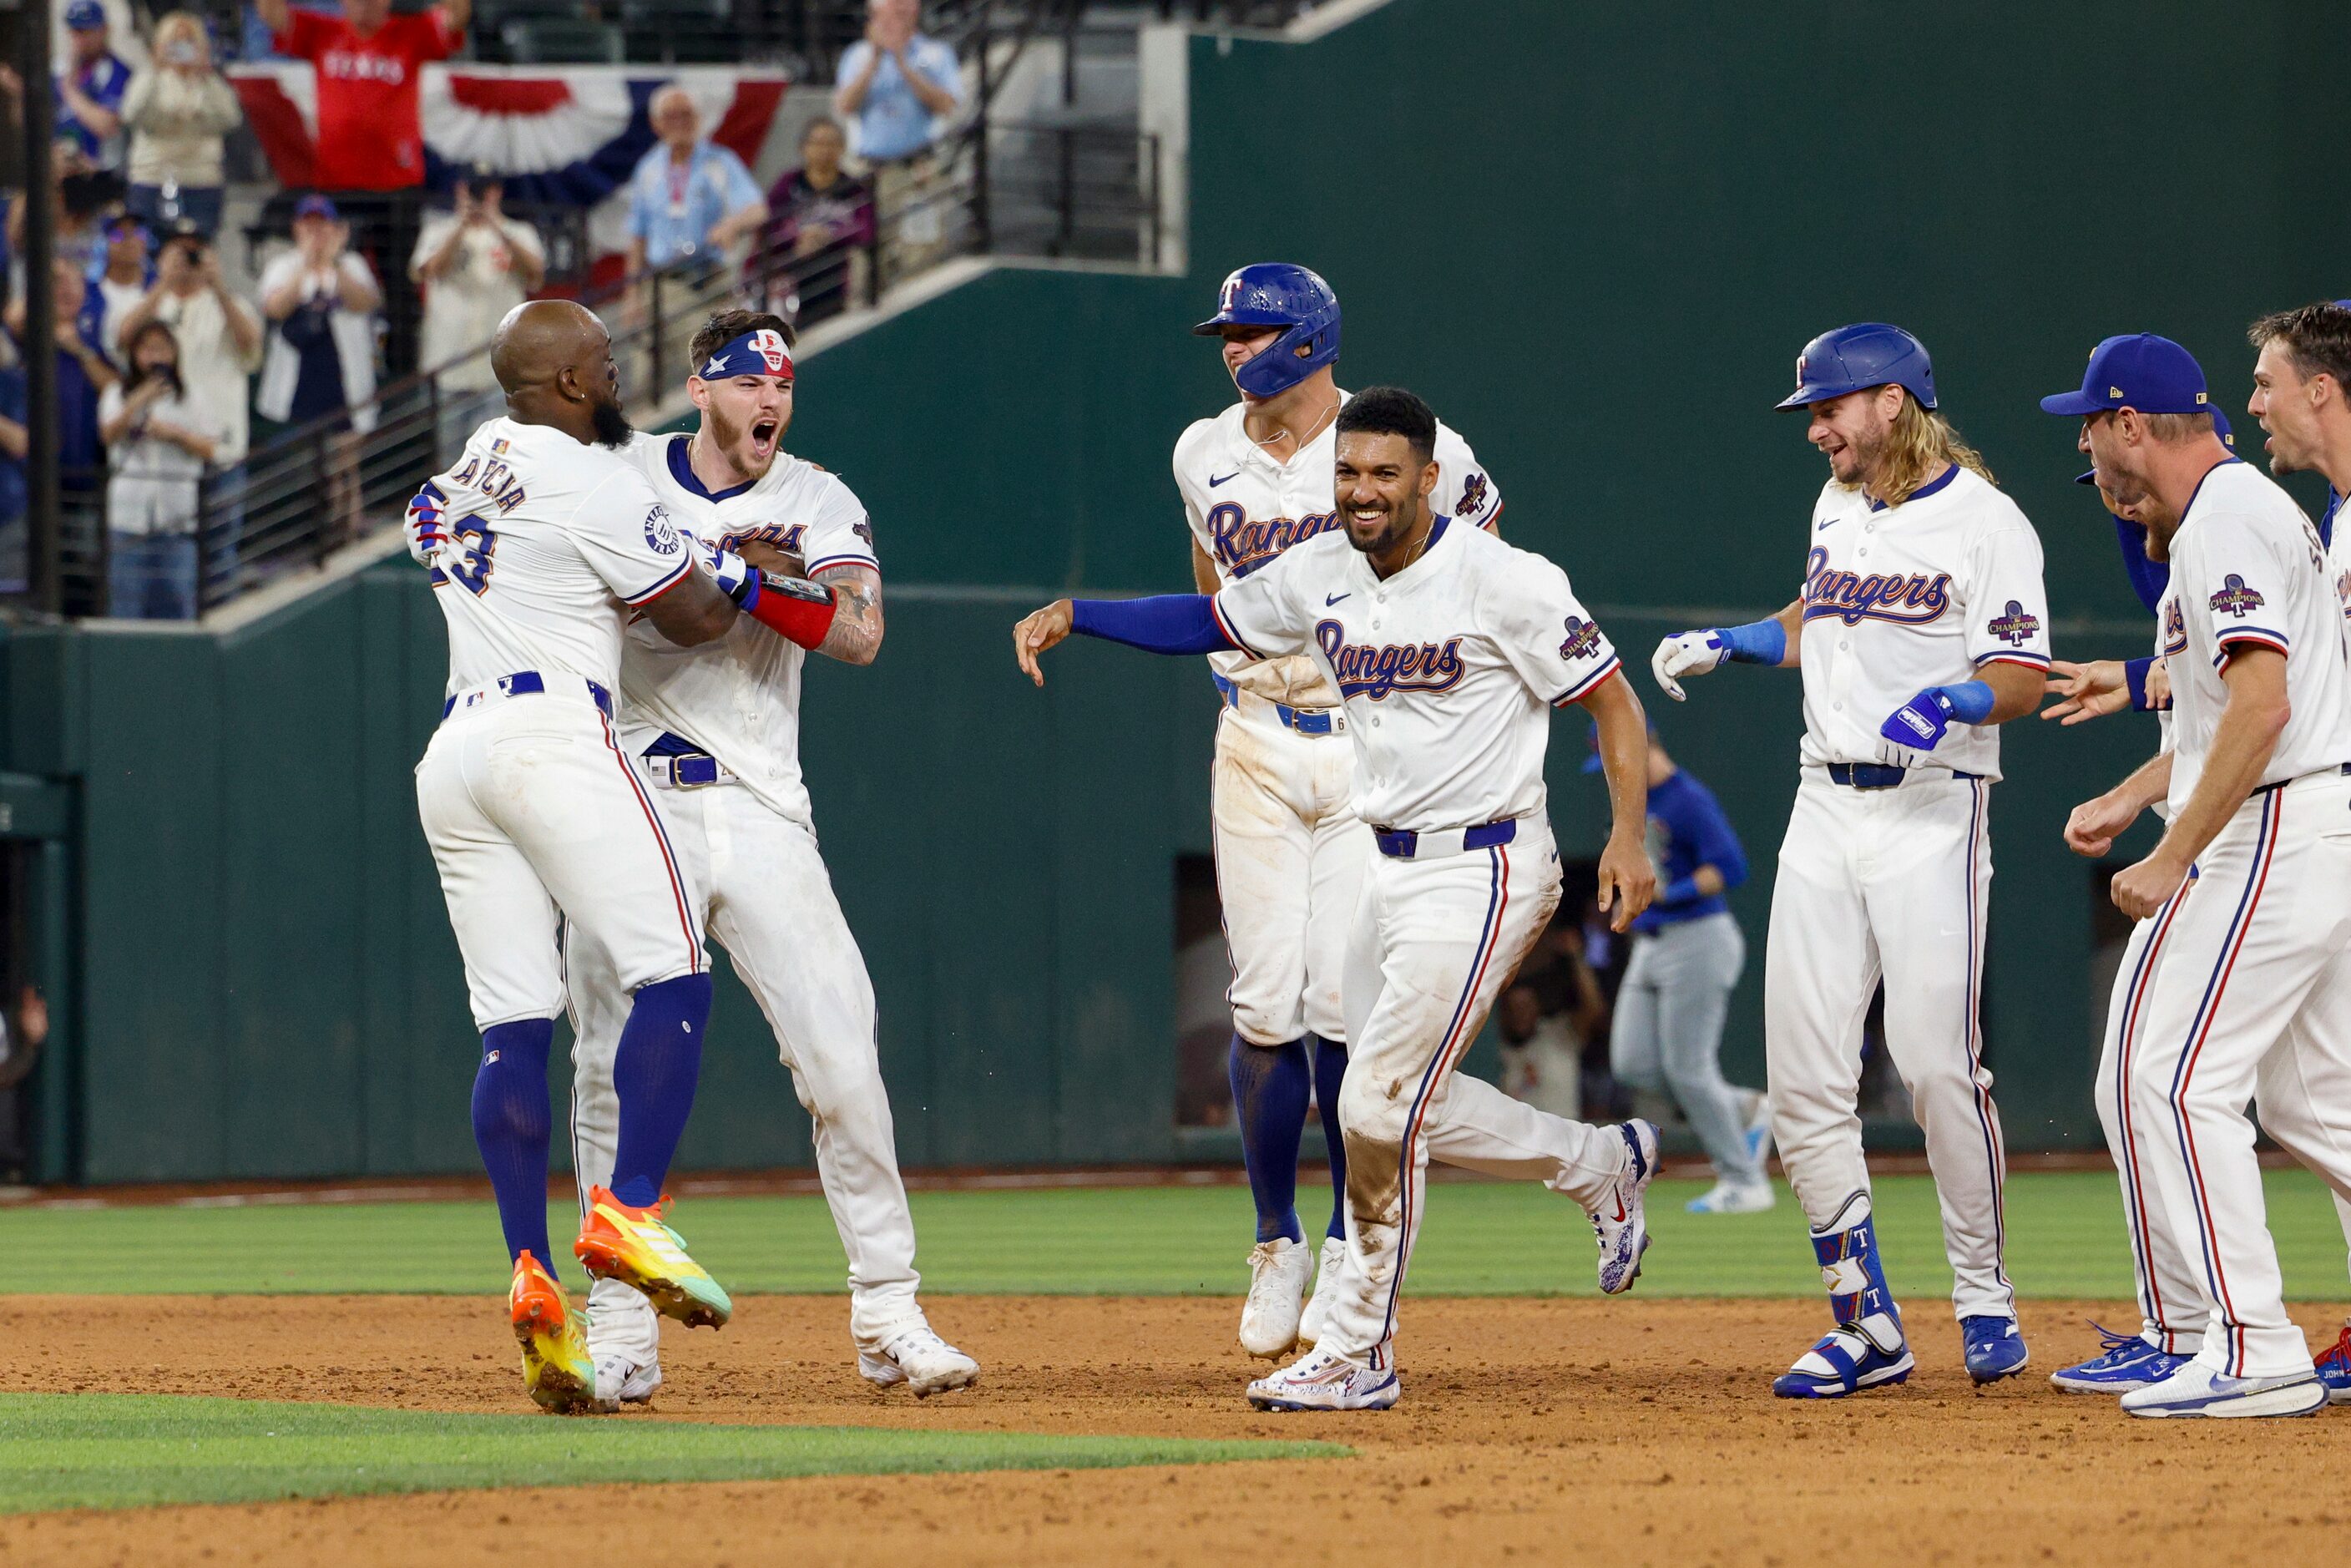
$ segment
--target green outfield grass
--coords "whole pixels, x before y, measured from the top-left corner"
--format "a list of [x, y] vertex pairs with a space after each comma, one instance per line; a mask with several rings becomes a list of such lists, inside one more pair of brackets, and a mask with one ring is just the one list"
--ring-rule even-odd
[[[494, 1208], [483, 1201], [367, 1205], [0, 1210], [0, 1288], [17, 1292], [496, 1292], [506, 1284]], [[914, 1197], [925, 1290], [935, 1293], [1238, 1294], [1251, 1236], [1247, 1191], [1226, 1186], [938, 1192]], [[1410, 1286], [1422, 1294], [1588, 1294], [1593, 1291], [1589, 1225], [1570, 1202], [1531, 1186], [1437, 1184]], [[1650, 1198], [1656, 1240], [1638, 1289], [1643, 1295], [1811, 1295], [1818, 1275], [1792, 1201], [1760, 1216], [1694, 1218], [1681, 1207], [1704, 1184], [1661, 1180]], [[2009, 1184], [2009, 1270], [2022, 1294], [2038, 1297], [2128, 1297], [2132, 1285], [2115, 1177], [2089, 1172], [2020, 1174]], [[842, 1291], [844, 1257], [820, 1197], [703, 1197], [684, 1202], [674, 1218], [700, 1260], [736, 1292]], [[2270, 1214], [2291, 1296], [2313, 1301], [2351, 1297], [2343, 1238], [2325, 1189], [2297, 1169], [2269, 1175]], [[1932, 1187], [1924, 1176], [1891, 1176], [1876, 1183], [1879, 1233], [1897, 1291], [1924, 1297], [1949, 1289]], [[559, 1253], [578, 1221], [567, 1205], [549, 1210]], [[1308, 1204], [1328, 1204], [1328, 1188], [1306, 1188]]]
[[822, 1475], [1112, 1468], [1348, 1456], [1353, 1450], [1332, 1444], [920, 1431], [879, 1428], [721, 1426], [632, 1421], [561, 1421], [537, 1416], [433, 1414], [338, 1406], [151, 1396], [0, 1394], [0, 1513], [523, 1486], [758, 1479]]

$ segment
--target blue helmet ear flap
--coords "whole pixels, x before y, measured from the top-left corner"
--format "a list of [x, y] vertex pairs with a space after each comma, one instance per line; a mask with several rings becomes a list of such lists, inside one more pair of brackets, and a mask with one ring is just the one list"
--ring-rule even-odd
[[1335, 362], [1340, 353], [1341, 325], [1337, 303], [1333, 299], [1326, 308], [1290, 328], [1235, 372], [1235, 383], [1243, 393], [1259, 399], [1274, 397], [1304, 381], [1318, 369]]
[[1228, 326], [1275, 326], [1285, 330], [1235, 374], [1235, 382], [1247, 396], [1262, 399], [1278, 395], [1338, 359], [1341, 333], [1340, 304], [1327, 283], [1309, 268], [1288, 263], [1259, 263], [1237, 269], [1221, 285], [1217, 314], [1191, 329], [1196, 334], [1214, 336]]

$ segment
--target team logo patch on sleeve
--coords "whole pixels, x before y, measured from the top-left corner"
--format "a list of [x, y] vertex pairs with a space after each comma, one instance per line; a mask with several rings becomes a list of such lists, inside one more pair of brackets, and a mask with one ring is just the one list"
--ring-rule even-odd
[[2209, 602], [2211, 611], [2226, 613], [2241, 619], [2252, 610], [2262, 606], [2265, 602], [2263, 596], [2245, 584], [2241, 575], [2232, 573], [2225, 577], [2222, 588], [2210, 596]]
[[1994, 637], [2020, 648], [2040, 632], [2041, 626], [2038, 618], [2024, 611], [2020, 601], [2011, 601], [2006, 603], [2004, 613], [1988, 623], [1987, 629]]
[[1489, 494], [1489, 483], [1481, 472], [1472, 472], [1465, 482], [1461, 497], [1456, 507], [1455, 515], [1464, 517], [1474, 516], [1481, 510]]
[[665, 556], [677, 554], [683, 546], [664, 504], [657, 502], [645, 517], [643, 527], [644, 534], [649, 548], [658, 554]]
[[1571, 615], [1563, 621], [1567, 635], [1558, 649], [1562, 661], [1570, 662], [1596, 655], [1602, 644], [1603, 634], [1596, 622]]

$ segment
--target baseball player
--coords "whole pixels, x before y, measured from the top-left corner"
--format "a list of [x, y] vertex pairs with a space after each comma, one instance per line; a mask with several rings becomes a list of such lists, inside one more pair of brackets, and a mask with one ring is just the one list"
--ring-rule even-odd
[[2258, 1093], [2270, 1131], [2344, 1192], [2351, 1192], [2351, 643], [2315, 529], [2279, 487], [2230, 455], [2213, 432], [2201, 368], [2177, 342], [2143, 334], [2107, 339], [2093, 353], [2081, 390], [2043, 399], [2047, 413], [2077, 418], [2101, 487], [2146, 525], [2150, 557], [2168, 558], [2169, 574], [2158, 621], [2172, 689], [2172, 747], [2125, 786], [2162, 789], [2169, 821], [2157, 850], [2112, 881], [2116, 906], [2151, 928], [2114, 1025], [2125, 1043], [2126, 1184], [2140, 1183], [2139, 1225], [2167, 1230], [2204, 1309], [2199, 1349], [2163, 1377], [2123, 1395], [2123, 1409], [2144, 1416], [2307, 1415], [2328, 1401], [2302, 1332], [2286, 1317], [2245, 1104]]
[[2035, 707], [2049, 662], [2040, 544], [2030, 524], [1938, 411], [1927, 349], [1900, 328], [1873, 323], [1844, 327], [1812, 340], [1797, 361], [1797, 387], [1778, 407], [1809, 412], [1809, 435], [1832, 472], [1813, 513], [1802, 597], [1777, 615], [1745, 626], [1677, 633], [1658, 643], [1651, 666], [1666, 694], [1680, 701], [1680, 681], [1730, 661], [1801, 667], [1806, 723], [1798, 799], [1778, 861], [1766, 961], [1766, 1050], [1774, 1131], [1786, 1175], [1808, 1218], [1836, 1326], [1772, 1385], [1782, 1397], [1831, 1398], [1906, 1380], [1915, 1363], [1879, 1259], [1856, 1108], [1862, 1020], [1883, 977], [1887, 1046], [1910, 1093], [1938, 1191], [1968, 1372], [1980, 1384], [2016, 1375], [2028, 1361], [2003, 1261], [2003, 1151], [1977, 1018], [1991, 869], [1988, 828], [1989, 786], [2000, 777], [1998, 726]]
[[[1345, 1260], [1313, 1353], [1249, 1386], [1249, 1403], [1267, 1409], [1384, 1409], [1399, 1397], [1393, 1350], [1399, 1293], [1424, 1207], [1427, 1128], [1458, 1082], [1452, 1071], [1503, 986], [1558, 904], [1561, 870], [1544, 812], [1542, 770], [1550, 706], [1583, 705], [1600, 724], [1615, 824], [1600, 862], [1600, 904], [1621, 931], [1649, 904], [1656, 883], [1641, 843], [1646, 748], [1643, 716], [1612, 648], [1554, 565], [1431, 507], [1439, 482], [1437, 420], [1420, 399], [1384, 387], [1353, 397], [1337, 414], [1334, 466], [1338, 528], [1322, 530], [1217, 593], [1119, 601], [1059, 600], [1014, 628], [1017, 661], [1041, 685], [1038, 656], [1076, 631], [1172, 655], [1236, 650], [1257, 659], [1305, 656], [1344, 704], [1355, 816], [1372, 825], [1378, 852], [1361, 878], [1342, 985], [1351, 1056], [1337, 1103], [1346, 1155]], [[1656, 1129], [1644, 1122], [1601, 1129], [1527, 1110], [1572, 1156], [1565, 1188], [1593, 1218], [1604, 1291], [1629, 1289], [1648, 1243], [1642, 1198], [1656, 1168]]]
[[[1222, 697], [1211, 786], [1216, 864], [1233, 977], [1229, 1075], [1258, 1221], [1238, 1340], [1249, 1354], [1273, 1359], [1320, 1335], [1322, 1309], [1302, 1301], [1318, 1264], [1295, 1208], [1298, 1157], [1310, 1096], [1321, 1106], [1334, 1203], [1319, 1254], [1322, 1280], [1333, 1281], [1343, 1259], [1344, 1145], [1336, 1119], [1349, 1040], [1340, 994], [1348, 927], [1374, 845], [1352, 802], [1353, 756], [1339, 695], [1310, 659], [1222, 650], [1210, 658]], [[1217, 312], [1192, 330], [1217, 338], [1240, 401], [1186, 430], [1172, 463], [1190, 528], [1195, 585], [1206, 595], [1253, 575], [1295, 545], [1341, 527], [1332, 488], [1336, 420], [1350, 396], [1334, 385], [1342, 313], [1329, 285], [1304, 267], [1268, 262], [1240, 268], [1223, 282]], [[1432, 1158], [1498, 1176], [1571, 1186], [1575, 1146], [1545, 1141], [1552, 1130], [1492, 1085], [1461, 1075], [1426, 1135]], [[1493, 482], [1459, 435], [1437, 425], [1431, 508], [1451, 522], [1493, 529], [1503, 506]]]
[[[612, 449], [628, 436], [608, 334], [594, 315], [569, 301], [518, 306], [498, 327], [491, 361], [510, 412], [478, 429], [452, 469], [429, 482], [411, 513], [411, 536], [447, 622], [452, 663], [443, 718], [416, 770], [421, 819], [440, 874], [484, 1045], [472, 1115], [514, 1266], [510, 1314], [532, 1399], [555, 1412], [593, 1407], [595, 1377], [579, 1321], [553, 1271], [545, 1216], [549, 1124], [546, 1071], [555, 1014], [564, 1002], [558, 926], [584, 930], [611, 954], [625, 1015], [613, 1052], [621, 1102], [610, 1184], [595, 1186], [575, 1251], [593, 1275], [635, 1289], [662, 1312], [692, 1324], [724, 1325], [732, 1303], [663, 1222], [663, 1182], [692, 1104], [711, 995], [695, 893], [650, 793], [617, 747], [611, 722], [624, 621], [633, 612], [682, 647], [722, 638], [746, 609], [702, 569], [643, 475]], [[770, 624], [790, 635], [799, 621], [769, 610]]]
[[[1745, 940], [1723, 896], [1747, 880], [1748, 865], [1740, 841], [1711, 790], [1667, 754], [1651, 724], [1647, 742], [1646, 849], [1659, 883], [1658, 900], [1634, 923], [1631, 953], [1614, 1008], [1610, 1045], [1612, 1074], [1633, 1088], [1671, 1095], [1707, 1150], [1716, 1170], [1716, 1186], [1685, 1206], [1695, 1214], [1768, 1211], [1776, 1199], [1762, 1164], [1770, 1146], [1769, 1098], [1731, 1085], [1721, 1075], [1719, 1051], [1729, 1001], [1745, 964]], [[1583, 766], [1586, 773], [1602, 770], [1595, 730], [1593, 754]]]
[[[703, 646], [682, 647], [640, 623], [622, 644], [618, 725], [623, 749], [662, 801], [673, 845], [699, 893], [695, 916], [706, 921], [774, 1029], [780, 1057], [811, 1120], [817, 1166], [850, 1264], [851, 1328], [862, 1376], [883, 1387], [906, 1384], [918, 1397], [973, 1383], [979, 1365], [932, 1331], [916, 1299], [915, 1239], [878, 1060], [874, 990], [820, 856], [798, 753], [800, 679], [809, 651], [857, 666], [875, 658], [883, 634], [880, 570], [866, 510], [841, 478], [782, 449], [796, 396], [788, 324], [773, 315], [733, 309], [712, 317], [693, 339], [688, 392], [701, 416], [694, 434], [640, 436], [628, 452], [678, 523], [724, 564], [746, 557], [831, 593], [838, 610], [820, 640], [797, 644], [746, 624]], [[611, 1166], [616, 1154], [616, 1058], [628, 1003], [613, 953], [575, 927], [565, 948], [576, 1034], [573, 1154], [583, 1192]], [[600, 1283], [590, 1294], [588, 1332], [601, 1396], [610, 1405], [647, 1400], [661, 1382], [656, 1317], [638, 1293]]]

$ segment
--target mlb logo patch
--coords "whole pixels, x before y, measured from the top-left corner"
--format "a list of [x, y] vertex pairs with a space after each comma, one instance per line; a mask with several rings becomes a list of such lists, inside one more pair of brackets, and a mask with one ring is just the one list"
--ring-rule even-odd
[[505, 455], [508, 451], [510, 444], [507, 438], [496, 438], [491, 443], [491, 451], [494, 455]]
[[2262, 606], [2265, 602], [2263, 596], [2245, 584], [2241, 575], [2232, 573], [2225, 577], [2223, 587], [2210, 597], [2209, 604], [2213, 611], [2229, 614], [2241, 619], [2252, 610]]

